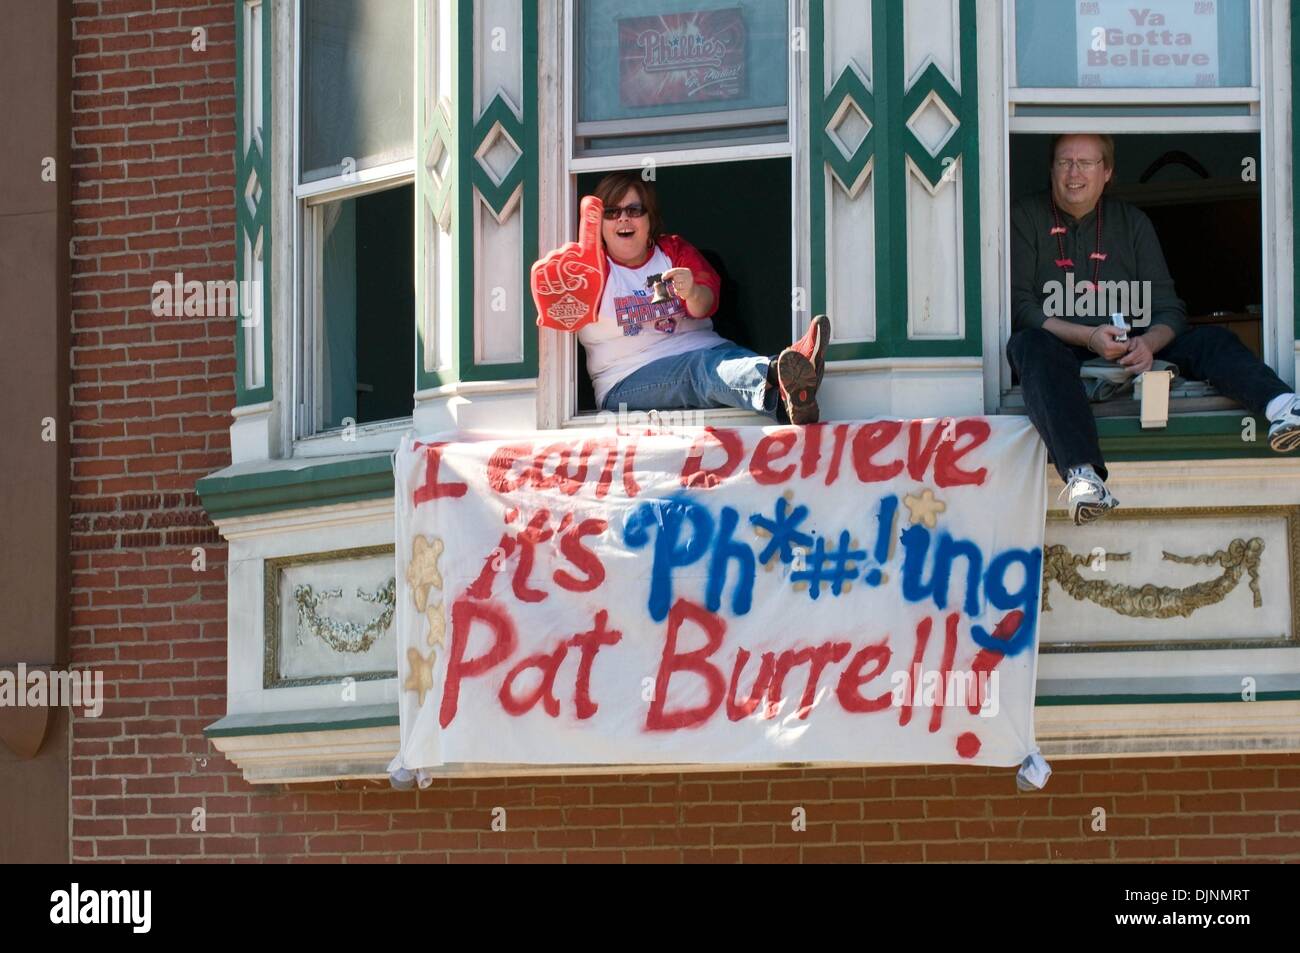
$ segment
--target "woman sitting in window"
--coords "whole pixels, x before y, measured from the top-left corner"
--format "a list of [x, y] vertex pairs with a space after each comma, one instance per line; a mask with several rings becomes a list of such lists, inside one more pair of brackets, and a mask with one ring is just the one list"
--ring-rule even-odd
[[[664, 234], [654, 187], [635, 172], [616, 172], [602, 179], [593, 193], [604, 205], [601, 227], [606, 281], [597, 320], [578, 329], [595, 391], [597, 406], [609, 410], [692, 409], [722, 407], [746, 408], [787, 423], [806, 424], [819, 420], [816, 393], [822, 378], [831, 325], [825, 315], [815, 316], [806, 335], [773, 360], [735, 344], [713, 332], [711, 316], [717, 311], [720, 283], [717, 273], [692, 245], [679, 236]], [[653, 302], [655, 274], [660, 276], [668, 297]]]

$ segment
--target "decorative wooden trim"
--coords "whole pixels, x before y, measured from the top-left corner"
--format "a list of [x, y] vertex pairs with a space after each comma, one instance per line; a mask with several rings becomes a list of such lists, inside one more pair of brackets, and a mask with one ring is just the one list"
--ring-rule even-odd
[[[1091, 652], [1147, 652], [1166, 651], [1300, 648], [1300, 506], [1267, 505], [1262, 506], [1198, 507], [1119, 509], [1107, 515], [1107, 522], [1162, 521], [1216, 517], [1282, 517], [1286, 522], [1291, 634], [1270, 638], [1094, 642], [1090, 641], [1039, 645], [1040, 654], [1069, 654]], [[1068, 514], [1061, 510], [1049, 510], [1047, 516], [1048, 523], [1069, 524]]]
[[354, 673], [338, 676], [326, 676], [299, 678], [285, 678], [280, 674], [279, 663], [281, 642], [280, 615], [281, 605], [279, 591], [280, 576], [286, 568], [346, 561], [381, 555], [396, 555], [393, 544], [380, 545], [265, 559], [263, 567], [263, 622], [264, 626], [263, 651], [263, 689], [269, 689], [337, 683], [347, 677], [360, 681], [395, 678], [397, 674], [395, 670]]

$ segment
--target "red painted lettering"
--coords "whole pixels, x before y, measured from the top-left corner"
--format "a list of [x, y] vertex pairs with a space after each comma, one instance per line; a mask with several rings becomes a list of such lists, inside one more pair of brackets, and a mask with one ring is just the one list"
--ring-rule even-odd
[[440, 483], [438, 478], [442, 449], [447, 442], [424, 444], [416, 442], [415, 448], [423, 447], [425, 451], [425, 475], [423, 484], [414, 491], [413, 502], [417, 506], [432, 499], [445, 498], [459, 498], [466, 494], [468, 487], [466, 483]]
[[834, 441], [832, 451], [832, 456], [824, 485], [830, 486], [837, 480], [849, 430], [849, 426], [844, 424], [834, 426]]
[[796, 715], [802, 720], [806, 719], [815, 701], [817, 683], [826, 665], [831, 662], [838, 662], [847, 655], [851, 647], [850, 643], [832, 643], [828, 642], [814, 647], [783, 651], [778, 658], [769, 691], [769, 699], [765, 717], [776, 717], [784, 700], [784, 680], [794, 666], [810, 663], [809, 673]]
[[878, 482], [891, 479], [901, 471], [903, 466], [902, 461], [896, 460], [886, 464], [874, 464], [871, 458], [895, 439], [903, 427], [900, 421], [880, 420], [862, 425], [854, 437], [852, 451], [854, 467], [859, 480], [865, 483]]
[[[502, 708], [509, 714], [516, 717], [525, 713], [541, 701], [547, 714], [553, 718], [559, 716], [560, 704], [554, 693], [554, 680], [568, 648], [568, 644], [561, 642], [551, 653], [539, 653], [527, 657], [514, 666], [507, 675], [498, 694]], [[541, 675], [536, 686], [520, 698], [513, 693], [513, 684], [521, 674], [531, 668], [537, 668]]]
[[[445, 729], [456, 716], [461, 685], [464, 679], [480, 676], [502, 662], [514, 651], [518, 640], [515, 627], [506, 610], [497, 604], [473, 601], [462, 598], [454, 603], [451, 610], [452, 636], [440, 713], [440, 725]], [[493, 641], [489, 650], [472, 659], [466, 659], [470, 632], [475, 622], [483, 623], [492, 631]]]
[[[977, 418], [968, 418], [956, 423], [954, 440], [942, 442], [938, 449], [935, 461], [935, 482], [940, 487], [963, 485], [983, 485], [988, 472], [985, 467], [971, 472], [958, 468], [958, 461], [969, 452], [987, 441], [991, 431], [989, 423], [985, 420]], [[959, 446], [962, 437], [970, 437], [969, 441]]]
[[[887, 691], [873, 699], [866, 699], [861, 693], [861, 687], [880, 675], [888, 665], [892, 652], [885, 640], [880, 643], [865, 647], [856, 653], [841, 675], [837, 685], [837, 698], [846, 712], [855, 713], [868, 713], [883, 710], [891, 704], [891, 692]], [[863, 667], [873, 663], [869, 671], [864, 673]]]
[[588, 719], [596, 713], [598, 706], [590, 697], [590, 684], [591, 672], [595, 657], [600, 648], [617, 644], [622, 638], [621, 632], [606, 628], [608, 614], [606, 610], [600, 610], [596, 615], [593, 629], [574, 636], [568, 644], [581, 650], [581, 654], [575, 686], [575, 707], [577, 719], [583, 720]]
[[939, 670], [940, 678], [940, 697], [937, 704], [932, 708], [929, 729], [931, 733], [937, 732], [941, 726], [943, 711], [948, 699], [948, 685], [954, 661], [957, 643], [957, 632], [960, 614], [952, 613], [947, 616], [945, 634], [945, 645]]
[[807, 479], [816, 473], [820, 461], [822, 437], [827, 425], [819, 423], [810, 425], [804, 426], [804, 443], [801, 455], [800, 466], [800, 479]]
[[529, 456], [532, 452], [532, 443], [501, 446], [494, 452], [487, 465], [488, 482], [491, 489], [498, 493], [509, 493], [518, 489], [528, 481], [530, 471], [525, 471], [517, 480], [511, 481], [511, 472], [515, 463], [520, 459]]
[[946, 425], [943, 420], [935, 422], [928, 439], [922, 447], [923, 421], [916, 420], [909, 423], [909, 439], [907, 453], [907, 467], [909, 475], [914, 480], [923, 480], [930, 462], [942, 440], [943, 431]]
[[585, 536], [601, 534], [607, 529], [607, 520], [591, 518], [583, 521], [575, 528], [561, 537], [560, 546], [561, 553], [579, 570], [585, 573], [586, 578], [580, 579], [570, 574], [565, 569], [557, 569], [553, 575], [554, 581], [564, 589], [575, 592], [588, 592], [598, 587], [605, 580], [605, 570], [601, 561], [595, 553], [583, 546], [581, 539]]
[[906, 695], [900, 707], [899, 726], [906, 726], [910, 721], [919, 673], [921, 672], [922, 661], [932, 629], [932, 618], [927, 616], [918, 623], [916, 631], [916, 643], [911, 665], [908, 671], [908, 679]]
[[790, 479], [796, 468], [794, 462], [778, 470], [773, 469], [772, 464], [786, 455], [794, 446], [798, 438], [798, 433], [794, 430], [786, 430], [771, 434], [765, 435], [756, 446], [751, 457], [750, 472], [758, 485], [772, 485], [782, 483]]
[[[718, 616], [683, 598], [678, 600], [669, 610], [666, 639], [653, 697], [647, 716], [646, 730], [673, 730], [701, 725], [714, 713], [721, 703], [726, 689], [726, 682], [722, 672], [706, 660], [722, 645], [726, 623]], [[666, 711], [669, 686], [672, 676], [678, 672], [691, 672], [700, 676], [706, 684], [708, 699], [694, 707]], [[706, 643], [701, 649], [679, 654], [677, 648], [679, 630], [685, 621], [691, 621], [705, 633]]]
[[[735, 472], [743, 456], [744, 446], [742, 437], [735, 429], [706, 427], [703, 432], [697, 436], [689, 452], [681, 474], [682, 485], [686, 487], [713, 488]], [[723, 464], [709, 469], [703, 469], [701, 460], [710, 443], [723, 449], [727, 456]]]
[[726, 703], [728, 717], [732, 721], [738, 721], [752, 714], [768, 690], [774, 670], [775, 656], [773, 652], [764, 652], [761, 656], [758, 672], [751, 690], [743, 700], [737, 698], [738, 685], [741, 674], [750, 657], [750, 653], [741, 647], [738, 651], [730, 682]]

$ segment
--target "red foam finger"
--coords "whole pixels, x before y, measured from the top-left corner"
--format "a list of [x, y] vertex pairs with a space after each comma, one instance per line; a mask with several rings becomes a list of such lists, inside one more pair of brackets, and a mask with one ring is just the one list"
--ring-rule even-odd
[[594, 251], [601, 251], [601, 222], [604, 206], [600, 199], [595, 196], [586, 196], [581, 200], [580, 207], [577, 243], [588, 256]]
[[579, 225], [579, 241], [568, 243], [540, 258], [530, 270], [530, 286], [538, 314], [537, 325], [572, 332], [596, 320], [604, 287], [603, 254], [600, 238], [600, 224], [603, 212], [603, 204], [593, 196], [587, 196], [581, 203]]

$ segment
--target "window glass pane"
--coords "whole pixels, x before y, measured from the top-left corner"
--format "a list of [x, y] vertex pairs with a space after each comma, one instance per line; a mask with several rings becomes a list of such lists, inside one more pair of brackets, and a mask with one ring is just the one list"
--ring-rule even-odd
[[308, 182], [412, 157], [413, 151], [412, 114], [414, 44], [413, 7], [405, 0], [311, 0], [301, 5], [301, 36], [300, 135], [301, 181]]
[[344, 418], [352, 417], [358, 424], [403, 417], [412, 414], [415, 364], [414, 318], [413, 185], [406, 186], [322, 205], [320, 347], [321, 365], [319, 372], [322, 429], [344, 427]]
[[1251, 86], [1250, 0], [1102, 0], [1017, 0], [1015, 10], [1017, 85], [1027, 87], [1174, 88]]
[[[785, 109], [787, 102], [789, 35], [786, 0], [748, 0], [708, 10], [708, 0], [655, 0], [652, 16], [623, 0], [581, 0], [578, 6], [576, 39], [578, 123], [639, 120], [638, 132], [665, 131], [653, 120], [716, 113], [733, 128], [694, 131], [683, 138], [717, 140], [745, 135], [734, 123], [748, 110], [762, 110]], [[592, 135], [610, 132], [607, 128], [590, 130]]]

